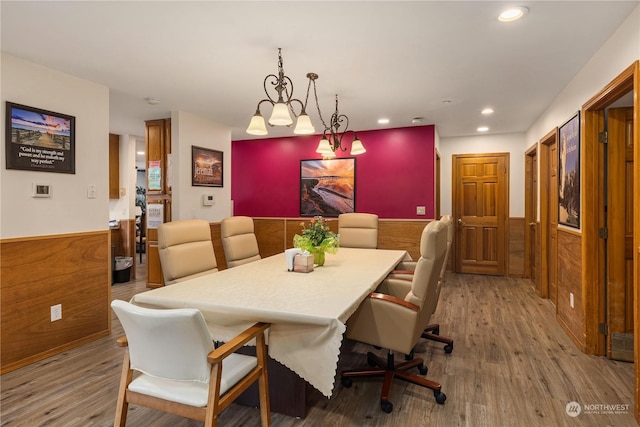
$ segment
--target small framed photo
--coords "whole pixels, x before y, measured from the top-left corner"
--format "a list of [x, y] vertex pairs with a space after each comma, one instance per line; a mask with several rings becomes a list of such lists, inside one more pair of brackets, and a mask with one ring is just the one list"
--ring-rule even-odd
[[75, 117], [63, 114], [9, 102], [6, 102], [6, 168], [24, 170], [75, 174]]
[[580, 162], [581, 162], [580, 151], [580, 115], [578, 111], [572, 118], [559, 127], [558, 134], [559, 147], [558, 151], [559, 155], [558, 164], [558, 220], [560, 224], [580, 229], [581, 191]]
[[202, 147], [192, 146], [192, 186], [223, 187], [223, 152]]

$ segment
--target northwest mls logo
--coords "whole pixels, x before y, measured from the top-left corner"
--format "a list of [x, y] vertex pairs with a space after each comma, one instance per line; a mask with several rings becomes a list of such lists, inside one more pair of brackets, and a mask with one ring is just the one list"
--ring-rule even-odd
[[572, 417], [576, 417], [580, 414], [582, 409], [580, 404], [578, 402], [572, 401], [566, 405], [565, 410], [568, 416]]

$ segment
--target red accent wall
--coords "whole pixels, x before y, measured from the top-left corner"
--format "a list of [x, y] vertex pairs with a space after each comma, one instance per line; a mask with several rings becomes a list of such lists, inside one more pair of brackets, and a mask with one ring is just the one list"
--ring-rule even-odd
[[[435, 130], [433, 125], [417, 127], [367, 131], [359, 131], [358, 136], [368, 151], [356, 157], [356, 211], [374, 213], [383, 218], [422, 219], [434, 217]], [[231, 197], [234, 202], [234, 214], [258, 217], [298, 217], [300, 200], [300, 160], [322, 158], [315, 151], [320, 139], [319, 135], [232, 141]], [[426, 206], [426, 216], [416, 216], [416, 206]], [[349, 157], [350, 137], [348, 135], [347, 152], [337, 154], [338, 158]]]

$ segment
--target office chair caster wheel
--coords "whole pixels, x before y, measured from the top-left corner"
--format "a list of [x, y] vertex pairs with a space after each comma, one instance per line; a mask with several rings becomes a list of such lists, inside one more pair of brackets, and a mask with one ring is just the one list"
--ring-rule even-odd
[[445, 353], [449, 354], [452, 353], [453, 349], [453, 345], [452, 343], [444, 346], [444, 349]]
[[428, 369], [424, 364], [419, 366], [418, 367], [419, 373], [422, 375], [426, 375], [428, 371]]
[[348, 377], [343, 377], [341, 381], [343, 386], [346, 388], [350, 388], [352, 385], [352, 379]]
[[414, 351], [413, 349], [410, 353], [405, 355], [405, 360], [410, 361], [408, 360], [413, 360], [414, 356]]
[[385, 412], [386, 413], [391, 413], [393, 409], [393, 404], [390, 402], [385, 400], [381, 400], [381, 410]]
[[437, 403], [440, 404], [444, 404], [446, 399], [446, 395], [443, 393], [439, 391], [434, 391], [434, 395]]

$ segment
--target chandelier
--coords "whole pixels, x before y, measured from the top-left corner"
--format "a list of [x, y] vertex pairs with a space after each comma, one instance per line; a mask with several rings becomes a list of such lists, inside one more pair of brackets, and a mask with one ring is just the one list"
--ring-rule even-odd
[[[293, 98], [293, 83], [289, 77], [284, 74], [283, 63], [280, 47], [278, 50], [278, 75], [270, 74], [265, 77], [263, 84], [264, 90], [267, 97], [259, 101], [255, 112], [246, 131], [250, 134], [257, 135], [264, 135], [268, 134], [264, 119], [260, 110], [261, 105], [266, 102], [273, 106], [273, 110], [270, 118], [268, 122], [270, 126], [291, 126], [293, 122], [290, 112], [297, 118], [296, 126], [293, 133], [300, 134], [313, 134], [315, 131], [310, 119], [305, 110], [306, 104], [296, 98]], [[309, 79], [309, 84], [307, 90], [307, 100], [309, 93], [310, 85], [318, 76], [312, 72], [306, 75]], [[300, 114], [296, 114], [293, 108], [293, 103], [298, 103], [300, 107]], [[275, 94], [269, 94], [269, 88], [275, 89]]]
[[[316, 150], [316, 152], [321, 154], [325, 157], [335, 157], [335, 153], [339, 150], [344, 152], [348, 149], [343, 145], [344, 136], [348, 133], [353, 133], [353, 137], [350, 154], [355, 155], [363, 154], [367, 151], [357, 136], [356, 132], [349, 129], [349, 120], [347, 116], [339, 113], [338, 104], [338, 96], [336, 93], [335, 104], [335, 111], [332, 115], [329, 121], [329, 125], [327, 125], [322, 117], [316, 95], [316, 102], [320, 118], [325, 128], [322, 137]], [[314, 94], [315, 92], [315, 83], [314, 85]]]
[[[300, 100], [293, 97], [293, 81], [284, 73], [281, 48], [278, 48], [278, 75], [270, 74], [265, 77], [263, 84], [266, 97], [258, 102], [256, 110], [246, 131], [253, 135], [267, 135], [268, 133], [265, 122], [260, 110], [262, 103], [269, 103], [274, 107], [268, 122], [270, 126], [290, 126], [294, 123], [291, 114], [298, 119], [293, 133], [305, 135], [314, 134], [315, 130], [306, 111], [310, 91], [312, 84], [317, 111], [324, 128], [323, 135], [316, 152], [321, 154], [326, 158], [335, 157], [337, 149], [344, 152], [348, 149], [343, 145], [343, 138], [348, 133], [353, 133], [353, 137], [350, 155], [357, 155], [366, 152], [366, 150], [354, 131], [349, 130], [349, 120], [347, 116], [338, 112], [338, 97], [336, 93], [335, 110], [327, 124], [322, 116], [317, 95], [316, 82], [318, 75], [314, 73], [307, 73], [308, 85], [304, 103]], [[294, 102], [299, 104], [300, 113], [296, 114], [293, 106]], [[276, 91], [272, 96], [269, 91], [269, 87]]]

